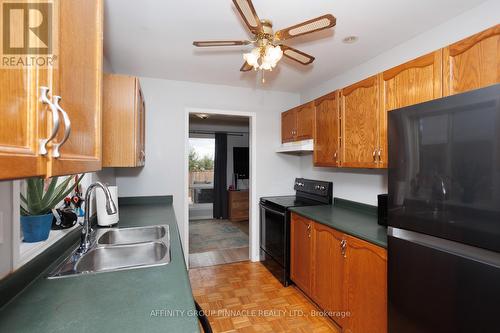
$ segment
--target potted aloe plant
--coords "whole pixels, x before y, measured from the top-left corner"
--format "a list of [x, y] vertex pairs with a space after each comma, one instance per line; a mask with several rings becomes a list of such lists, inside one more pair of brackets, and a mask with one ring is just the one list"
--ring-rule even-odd
[[39, 242], [47, 239], [50, 232], [53, 218], [52, 209], [71, 192], [84, 176], [84, 173], [72, 182], [74, 176], [69, 176], [63, 181], [58, 184], [59, 177], [54, 177], [49, 179], [37, 178], [31, 178], [26, 180], [26, 196], [21, 193], [21, 204], [20, 208], [21, 216], [21, 226], [24, 238], [23, 242]]

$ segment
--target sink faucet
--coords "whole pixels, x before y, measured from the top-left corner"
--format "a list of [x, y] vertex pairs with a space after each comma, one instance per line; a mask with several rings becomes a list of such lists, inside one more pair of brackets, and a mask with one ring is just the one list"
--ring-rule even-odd
[[90, 248], [92, 244], [92, 230], [90, 220], [90, 203], [91, 195], [97, 188], [101, 188], [105, 194], [106, 204], [106, 210], [108, 215], [116, 214], [117, 210], [115, 204], [112, 199], [108, 187], [100, 182], [95, 182], [89, 186], [86, 192], [85, 197], [86, 208], [85, 211], [81, 238], [81, 242], [78, 250], [78, 254], [83, 254], [87, 252]]

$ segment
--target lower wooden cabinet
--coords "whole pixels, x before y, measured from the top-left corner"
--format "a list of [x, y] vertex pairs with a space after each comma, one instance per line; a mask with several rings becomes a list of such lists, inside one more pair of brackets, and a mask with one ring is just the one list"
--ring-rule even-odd
[[230, 221], [244, 221], [249, 219], [249, 191], [242, 190], [240, 191], [228, 191], [228, 213]]
[[387, 333], [387, 253], [385, 249], [321, 224], [315, 222], [292, 212], [291, 227], [291, 280], [340, 326], [344, 332], [355, 333]]
[[302, 290], [307, 294], [311, 294], [312, 272], [312, 260], [311, 262], [312, 254], [311, 252], [312, 248], [312, 230], [311, 230], [313, 222], [301, 217], [300, 215], [292, 214], [291, 231], [291, 257], [290, 261], [291, 269], [290, 273], [292, 281]]
[[351, 236], [345, 235], [345, 242], [346, 246], [345, 255], [345, 278], [344, 291], [346, 302], [345, 306], [350, 313], [345, 326], [345, 333], [352, 333], [360, 332], [383, 333], [387, 332], [387, 251], [384, 249], [367, 242]]
[[343, 233], [336, 230], [320, 224], [312, 222], [313, 227], [313, 239], [312, 256], [314, 260], [311, 297], [324, 310], [332, 313], [335, 321], [342, 326], [344, 320], [339, 312], [344, 312], [346, 308], [343, 297], [338, 297], [342, 294], [345, 270], [344, 263], [344, 250], [342, 246], [345, 240]]

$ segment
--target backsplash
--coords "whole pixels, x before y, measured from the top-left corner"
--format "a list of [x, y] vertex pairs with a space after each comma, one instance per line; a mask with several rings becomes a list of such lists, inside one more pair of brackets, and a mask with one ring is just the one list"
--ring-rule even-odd
[[387, 193], [387, 170], [379, 169], [341, 169], [318, 167], [313, 167], [312, 154], [301, 156], [301, 177], [306, 178], [333, 182], [333, 196], [336, 197], [366, 204], [377, 206], [377, 195], [383, 193]]

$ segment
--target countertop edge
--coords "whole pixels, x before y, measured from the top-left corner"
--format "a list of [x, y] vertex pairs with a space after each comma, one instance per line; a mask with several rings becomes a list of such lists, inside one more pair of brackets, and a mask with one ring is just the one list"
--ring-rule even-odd
[[[303, 211], [304, 208], [319, 207], [323, 206], [308, 206], [306, 207], [293, 207], [289, 208], [290, 211], [297, 214], [301, 216], [312, 220], [316, 222], [339, 231], [368, 242], [374, 245], [382, 248], [386, 250], [387, 248], [387, 241], [384, 242], [369, 236], [364, 233], [347, 228], [343, 226], [340, 226], [333, 221], [324, 222], [324, 219], [319, 218], [313, 214], [308, 213]], [[360, 214], [365, 216], [369, 216], [376, 219], [373, 215], [369, 213], [361, 212], [355, 209], [350, 209], [344, 206], [339, 208], [350, 210], [354, 214]], [[382, 225], [380, 228], [384, 228]], [[332, 208], [334, 207], [332, 204]], [[373, 223], [377, 223], [376, 221]]]

